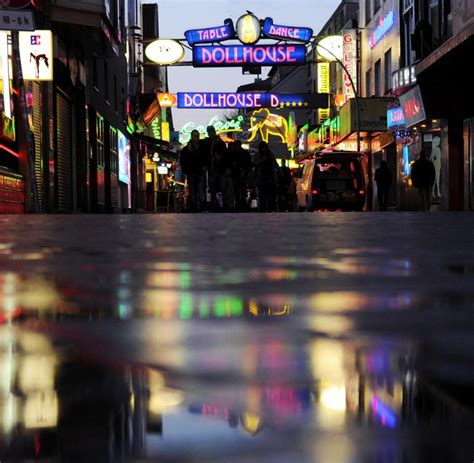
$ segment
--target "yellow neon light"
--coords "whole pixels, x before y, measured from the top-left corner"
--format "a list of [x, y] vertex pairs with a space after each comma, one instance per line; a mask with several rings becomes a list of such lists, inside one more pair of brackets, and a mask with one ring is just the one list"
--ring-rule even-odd
[[271, 114], [267, 108], [262, 108], [253, 112], [250, 121], [251, 128], [249, 130], [252, 134], [248, 141], [251, 142], [255, 140], [259, 132], [262, 140], [268, 143], [269, 135], [273, 135], [280, 138], [283, 143], [287, 143], [288, 137], [288, 123], [284, 117], [276, 114]]

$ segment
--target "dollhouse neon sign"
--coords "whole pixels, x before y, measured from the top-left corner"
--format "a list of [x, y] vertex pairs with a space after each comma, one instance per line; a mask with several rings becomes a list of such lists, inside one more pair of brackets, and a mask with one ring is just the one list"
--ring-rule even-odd
[[219, 67], [253, 65], [269, 66], [278, 65], [297, 65], [306, 63], [306, 49], [304, 45], [298, 45], [272, 45], [250, 46], [245, 45], [227, 46], [201, 46], [193, 48], [193, 67]]

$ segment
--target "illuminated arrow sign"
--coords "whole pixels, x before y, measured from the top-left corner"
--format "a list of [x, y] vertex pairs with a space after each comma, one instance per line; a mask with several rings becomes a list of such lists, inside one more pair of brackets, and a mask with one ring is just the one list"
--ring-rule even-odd
[[328, 94], [309, 93], [295, 94], [277, 94], [250, 92], [246, 93], [231, 93], [183, 92], [177, 94], [178, 104], [178, 108], [187, 109], [204, 109], [215, 108], [219, 109], [274, 108], [283, 108], [306, 109], [327, 108], [329, 105], [329, 99]]
[[224, 26], [212, 27], [212, 28], [189, 30], [185, 32], [185, 36], [187, 41], [190, 46], [201, 43], [207, 43], [218, 42], [224, 40], [231, 39], [235, 37], [235, 31], [233, 23], [231, 19], [226, 19], [224, 22]]
[[301, 27], [275, 25], [272, 18], [266, 18], [263, 27], [263, 34], [267, 37], [279, 40], [292, 40], [301, 41], [307, 43], [310, 41], [313, 34], [313, 30], [309, 28]]
[[205, 46], [193, 47], [193, 67], [223, 67], [253, 65], [271, 66], [276, 65], [295, 65], [306, 64], [306, 46], [297, 44], [299, 45], [272, 45], [250, 46], [245, 45], [225, 46]]

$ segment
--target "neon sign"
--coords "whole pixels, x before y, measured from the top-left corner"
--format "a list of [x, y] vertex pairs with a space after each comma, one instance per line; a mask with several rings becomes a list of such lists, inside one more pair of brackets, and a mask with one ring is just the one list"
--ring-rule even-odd
[[404, 115], [406, 127], [408, 128], [426, 119], [426, 116], [420, 90], [417, 85], [410, 90], [399, 97], [399, 99]]
[[193, 67], [199, 67], [241, 66], [248, 65], [260, 65], [264, 66], [283, 65], [297, 65], [306, 63], [306, 46], [297, 44], [299, 45], [272, 45], [250, 46], [245, 45], [225, 46], [205, 46], [193, 47]]
[[301, 109], [327, 107], [329, 102], [327, 94], [277, 94], [253, 92], [243, 93], [215, 93], [197, 92], [193, 93], [183, 92], [177, 94], [177, 107], [183, 109], [190, 109], [225, 108], [236, 109], [259, 108], [267, 107], [270, 108], [280, 108], [289, 107]]
[[369, 46], [372, 50], [376, 46], [395, 24], [395, 13], [391, 10], [386, 17], [382, 19], [382, 18], [379, 19], [379, 23], [375, 30], [370, 34], [369, 39]]
[[405, 119], [403, 111], [401, 107], [395, 107], [397, 108], [392, 108], [387, 111], [387, 124], [388, 128], [402, 126], [406, 125], [405, 124]]
[[243, 44], [250, 45], [255, 44], [260, 39], [261, 33], [261, 27], [259, 19], [254, 15], [249, 13], [240, 17], [237, 22], [236, 27], [236, 32], [239, 39]]
[[266, 18], [263, 27], [263, 34], [267, 37], [279, 40], [292, 40], [301, 41], [306, 43], [310, 41], [313, 34], [313, 30], [309, 28], [300, 27], [296, 27], [276, 25], [273, 23], [273, 19], [270, 18]]
[[202, 138], [207, 135], [207, 126], [212, 126], [216, 129], [216, 133], [218, 134], [230, 132], [243, 132], [242, 124], [244, 120], [244, 116], [240, 114], [237, 118], [230, 120], [224, 121], [220, 120], [218, 116], [214, 116], [207, 125], [196, 126], [194, 122], [189, 122], [183, 126], [180, 132], [180, 136], [179, 141], [183, 144], [188, 142], [191, 138], [191, 133], [193, 130], [197, 130]]
[[344, 73], [343, 80], [343, 88], [344, 102], [348, 101], [351, 98], [355, 97], [354, 89], [351, 82], [351, 77], [354, 84], [354, 87], [357, 88], [357, 74], [356, 70], [357, 66], [356, 47], [356, 30], [349, 30], [343, 36], [343, 63], [347, 73]]
[[175, 64], [176, 63], [182, 61], [185, 55], [185, 51], [182, 45], [177, 41], [169, 39], [157, 39], [149, 44], [145, 49], [145, 56], [151, 61], [158, 64], [165, 65]]
[[185, 36], [187, 41], [190, 46], [201, 43], [209, 43], [235, 38], [235, 31], [233, 23], [231, 19], [226, 19], [224, 22], [224, 26], [215, 27], [203, 29], [189, 30], [185, 32]]
[[270, 113], [268, 109], [264, 108], [254, 111], [250, 119], [250, 127], [249, 131], [251, 135], [247, 142], [253, 142], [256, 138], [259, 132], [262, 140], [268, 143], [269, 135], [272, 135], [281, 138], [283, 143], [287, 144], [288, 138], [288, 123], [283, 116]]

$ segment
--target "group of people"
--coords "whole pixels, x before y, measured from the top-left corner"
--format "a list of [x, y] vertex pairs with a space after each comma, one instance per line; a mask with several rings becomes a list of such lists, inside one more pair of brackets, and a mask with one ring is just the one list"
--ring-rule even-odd
[[191, 139], [181, 152], [180, 162], [182, 171], [187, 177], [189, 192], [189, 212], [196, 212], [210, 211], [219, 212], [246, 211], [250, 209], [249, 200], [257, 200], [259, 211], [266, 212], [285, 211], [290, 209], [289, 193], [292, 182], [291, 172], [284, 162], [280, 168], [266, 142], [260, 142], [258, 149], [258, 155], [253, 163], [250, 153], [242, 147], [241, 141], [237, 140], [226, 145], [217, 134], [214, 126], [208, 126], [207, 131], [208, 137], [201, 141], [199, 131], [195, 130], [191, 133]]
[[[411, 168], [411, 180], [414, 187], [416, 188], [421, 200], [421, 211], [431, 211], [432, 190], [436, 179], [436, 172], [433, 162], [427, 158], [425, 151], [421, 150], [418, 158], [413, 164]], [[379, 207], [380, 211], [386, 211], [388, 207], [389, 190], [392, 183], [392, 174], [388, 166], [386, 161], [381, 161], [380, 166], [376, 169], [374, 179], [377, 185], [377, 192]]]

